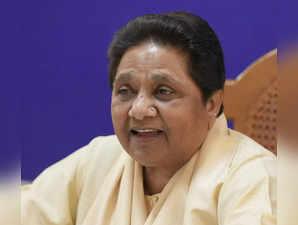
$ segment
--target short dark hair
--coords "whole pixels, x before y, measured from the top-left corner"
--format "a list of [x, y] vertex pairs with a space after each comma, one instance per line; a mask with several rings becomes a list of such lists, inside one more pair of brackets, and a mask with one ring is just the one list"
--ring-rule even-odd
[[[110, 45], [108, 50], [109, 66], [109, 77], [111, 88], [113, 88], [113, 84], [116, 74], [119, 65], [122, 57], [127, 50], [131, 48], [146, 42], [151, 41], [162, 46], [169, 46], [180, 50], [188, 56], [188, 71], [190, 75], [202, 92], [204, 104], [206, 103], [209, 97], [217, 90], [224, 88], [225, 78], [225, 70], [223, 52], [216, 34], [205, 20], [194, 14], [182, 11], [177, 11], [164, 14], [150, 14], [138, 17], [131, 21], [116, 32]], [[222, 105], [218, 116], [222, 113], [223, 107]]]

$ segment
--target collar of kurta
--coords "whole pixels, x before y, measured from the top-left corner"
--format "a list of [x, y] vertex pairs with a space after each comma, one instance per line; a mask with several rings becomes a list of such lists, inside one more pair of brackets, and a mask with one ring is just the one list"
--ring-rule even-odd
[[[233, 149], [235, 149], [235, 142], [230, 134], [225, 116], [221, 115], [216, 121], [204, 142], [200, 150], [181, 168], [176, 173], [171, 179], [160, 194], [158, 200], [151, 211], [148, 211], [144, 194], [142, 166], [123, 151], [121, 155], [106, 177], [99, 192], [84, 221], [83, 225], [165, 225], [169, 224], [174, 225], [189, 225], [200, 224], [199, 221], [203, 221], [200, 215], [211, 222], [207, 224], [216, 224], [216, 213], [218, 193], [229, 164], [233, 155]], [[204, 213], [196, 213], [196, 212], [204, 211]]]

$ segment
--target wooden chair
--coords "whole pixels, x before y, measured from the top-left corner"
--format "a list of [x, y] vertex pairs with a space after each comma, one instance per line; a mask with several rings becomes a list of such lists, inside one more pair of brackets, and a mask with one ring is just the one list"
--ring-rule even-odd
[[278, 96], [277, 85], [277, 75], [278, 71], [277, 62], [277, 50], [275, 49], [260, 58], [252, 64], [242, 73], [238, 76], [236, 80], [227, 80], [225, 84], [224, 97], [224, 111], [227, 119], [232, 120], [234, 125], [234, 129], [243, 133], [250, 137], [277, 155], [277, 100]]

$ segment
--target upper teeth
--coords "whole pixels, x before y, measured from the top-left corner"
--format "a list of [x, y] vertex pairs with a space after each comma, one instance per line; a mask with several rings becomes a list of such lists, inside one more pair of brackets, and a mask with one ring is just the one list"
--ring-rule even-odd
[[155, 132], [159, 130], [151, 129], [142, 129], [140, 130], [135, 130], [138, 132]]

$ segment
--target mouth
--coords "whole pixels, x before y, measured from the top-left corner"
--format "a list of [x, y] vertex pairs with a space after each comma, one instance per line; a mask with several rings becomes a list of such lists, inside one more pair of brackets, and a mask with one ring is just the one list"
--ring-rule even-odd
[[145, 128], [140, 129], [131, 129], [130, 132], [133, 136], [142, 137], [154, 137], [164, 134], [164, 131], [159, 129], [147, 128]]

